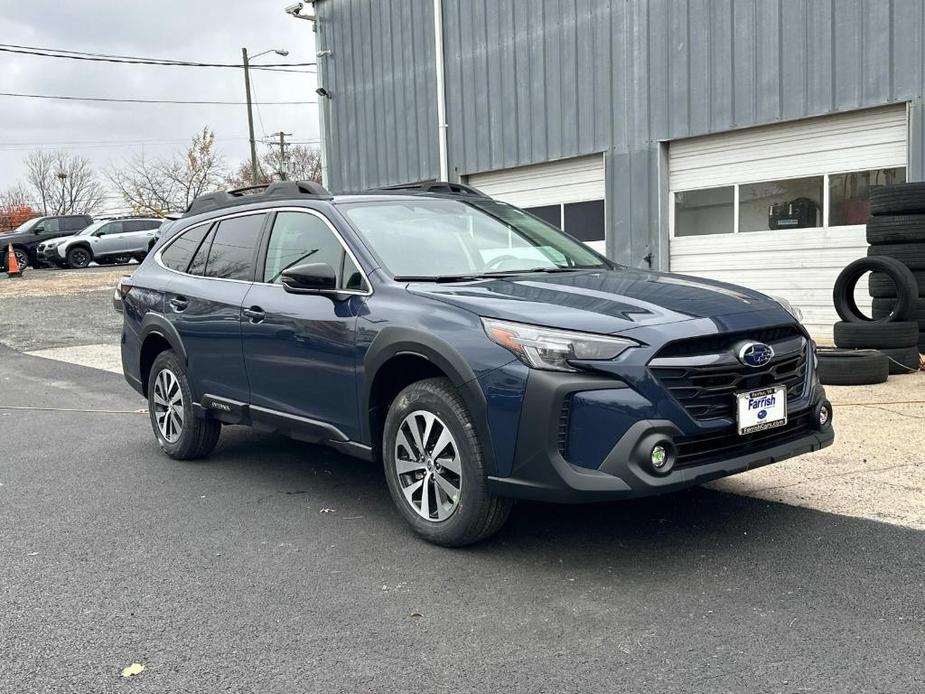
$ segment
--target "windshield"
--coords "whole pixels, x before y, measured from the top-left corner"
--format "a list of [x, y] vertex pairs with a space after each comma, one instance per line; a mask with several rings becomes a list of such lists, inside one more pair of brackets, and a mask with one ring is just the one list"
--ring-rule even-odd
[[587, 268], [609, 268], [608, 262], [583, 244], [568, 237], [558, 230], [510, 205], [492, 200], [404, 199], [346, 203], [338, 205], [391, 273], [398, 278], [432, 279], [539, 271], [564, 271]]
[[13, 233], [20, 232], [24, 232], [29, 230], [33, 228], [41, 219], [41, 217], [28, 220], [17, 227], [13, 231]]

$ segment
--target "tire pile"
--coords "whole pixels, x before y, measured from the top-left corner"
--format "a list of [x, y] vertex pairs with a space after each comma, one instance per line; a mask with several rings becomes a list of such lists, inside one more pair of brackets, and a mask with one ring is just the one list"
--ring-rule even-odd
[[[833, 294], [836, 310], [842, 321], [834, 325], [834, 338], [837, 350], [819, 350], [819, 374], [823, 384], [848, 385], [885, 382], [890, 374], [916, 373], [920, 367], [920, 353], [925, 351], [925, 183], [910, 183], [872, 189], [870, 198], [871, 216], [867, 224], [868, 257], [849, 264], [838, 277]], [[854, 296], [856, 283], [870, 271], [869, 292], [872, 298], [872, 315], [868, 317], [858, 309]]]

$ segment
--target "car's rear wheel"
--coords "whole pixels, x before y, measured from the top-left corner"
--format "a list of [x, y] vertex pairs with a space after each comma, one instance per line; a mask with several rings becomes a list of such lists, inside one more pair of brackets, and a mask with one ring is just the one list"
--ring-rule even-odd
[[155, 436], [162, 450], [170, 457], [181, 460], [187, 460], [205, 457], [214, 450], [221, 432], [221, 422], [197, 417], [194, 411], [192, 395], [183, 361], [171, 350], [166, 350], [157, 356], [149, 374], [148, 391], [149, 416]]
[[437, 544], [454, 547], [468, 545], [493, 535], [505, 522], [510, 512], [512, 500], [492, 495], [488, 489], [483, 447], [465, 403], [447, 379], [435, 378], [414, 383], [403, 390], [394, 400], [386, 418], [383, 445], [384, 468], [391, 496], [403, 517], [420, 536]]
[[79, 269], [87, 267], [90, 263], [92, 259], [90, 251], [82, 247], [77, 247], [69, 250], [67, 254], [67, 260], [68, 266], [75, 269]]

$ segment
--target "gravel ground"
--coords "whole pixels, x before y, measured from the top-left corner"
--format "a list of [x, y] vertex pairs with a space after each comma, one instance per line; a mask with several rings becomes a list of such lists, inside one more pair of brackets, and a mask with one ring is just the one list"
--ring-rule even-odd
[[0, 343], [24, 352], [53, 348], [105, 344], [118, 347], [121, 333], [122, 317], [113, 310], [111, 301], [114, 282], [107, 280], [105, 289], [88, 290], [74, 290], [69, 293], [48, 295], [30, 294], [14, 296], [0, 292]]

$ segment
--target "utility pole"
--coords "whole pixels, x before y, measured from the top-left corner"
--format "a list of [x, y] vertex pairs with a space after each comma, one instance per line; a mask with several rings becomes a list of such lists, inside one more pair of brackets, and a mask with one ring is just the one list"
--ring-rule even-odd
[[254, 186], [258, 181], [258, 173], [256, 147], [253, 118], [248, 53], [246, 46], [242, 51], [243, 65], [245, 81], [247, 112], [251, 160], [251, 181]]
[[63, 171], [56, 174], [57, 178], [61, 181], [61, 203], [60, 210], [55, 211], [59, 214], [65, 214], [72, 211], [68, 209], [66, 187], [66, 181], [69, 175]]
[[279, 155], [279, 171], [278, 171], [281, 180], [287, 180], [286, 161], [286, 147], [285, 137], [292, 137], [292, 133], [286, 133], [281, 131], [277, 133], [273, 133], [273, 137], [278, 137]]

